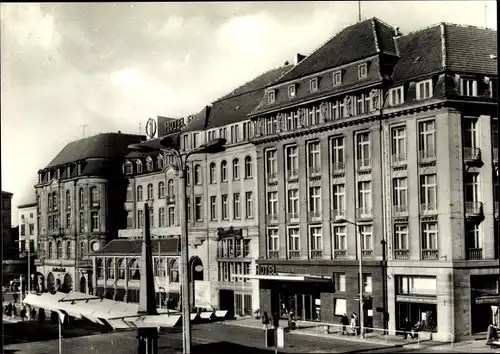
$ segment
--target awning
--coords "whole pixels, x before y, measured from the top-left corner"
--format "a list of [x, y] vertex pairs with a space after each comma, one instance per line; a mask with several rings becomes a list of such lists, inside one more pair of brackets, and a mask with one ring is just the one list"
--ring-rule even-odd
[[290, 274], [282, 273], [284, 274], [268, 275], [252, 275], [232, 274], [232, 278], [243, 278], [250, 279], [269, 280], [287, 281], [306, 282], [332, 282], [331, 277], [322, 276], [304, 275], [300, 275]]
[[44, 293], [40, 295], [32, 294], [28, 294], [23, 301], [26, 304], [32, 306], [58, 312], [63, 319], [65, 314], [78, 318], [86, 318], [93, 322], [103, 325], [107, 323], [115, 329], [170, 327], [175, 326], [181, 317], [179, 314], [168, 314], [169, 311], [164, 309], [157, 309], [159, 315], [142, 315], [138, 314], [139, 305], [134, 303], [128, 303], [106, 299], [78, 292], [72, 292], [68, 294], [58, 292], [55, 294]]

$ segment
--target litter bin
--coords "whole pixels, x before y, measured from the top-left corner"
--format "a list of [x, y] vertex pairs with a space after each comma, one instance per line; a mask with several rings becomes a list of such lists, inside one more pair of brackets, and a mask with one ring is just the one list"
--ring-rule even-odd
[[273, 329], [266, 329], [265, 332], [265, 344], [266, 348], [275, 346], [275, 330]]

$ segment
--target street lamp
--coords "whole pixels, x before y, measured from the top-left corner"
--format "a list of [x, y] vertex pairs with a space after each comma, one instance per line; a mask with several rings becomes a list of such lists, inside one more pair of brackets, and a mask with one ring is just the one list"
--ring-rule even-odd
[[357, 231], [358, 236], [357, 237], [357, 249], [359, 268], [359, 292], [360, 314], [360, 338], [364, 338], [364, 312], [363, 289], [364, 285], [363, 276], [362, 251], [361, 236], [361, 226], [356, 223], [351, 221], [345, 220], [345, 222], [353, 225], [359, 228]]
[[212, 154], [225, 151], [225, 147], [226, 139], [221, 138], [212, 140], [212, 141], [195, 148], [186, 153], [181, 153], [179, 144], [180, 134], [174, 137], [170, 136], [163, 137], [159, 142], [162, 147], [158, 148], [146, 145], [147, 143], [129, 145], [128, 149], [144, 152], [166, 151], [172, 153], [176, 157], [175, 169], [179, 178], [179, 198], [181, 202], [181, 208], [178, 214], [181, 228], [181, 271], [182, 277], [181, 281], [182, 311], [183, 339], [183, 354], [191, 354], [191, 334], [189, 290], [189, 273], [188, 264], [189, 260], [188, 249], [189, 241], [188, 243], [187, 202], [186, 196], [187, 192], [187, 184], [186, 175], [187, 161], [190, 155], [203, 153]]

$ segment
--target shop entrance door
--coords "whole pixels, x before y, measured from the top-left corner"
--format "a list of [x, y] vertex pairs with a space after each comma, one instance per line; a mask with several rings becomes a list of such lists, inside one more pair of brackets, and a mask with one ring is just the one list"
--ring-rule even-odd
[[230, 290], [220, 290], [219, 295], [220, 310], [227, 310], [228, 312], [228, 317], [230, 318], [234, 317], [234, 291]]
[[308, 294], [295, 294], [295, 309], [296, 317], [302, 320], [307, 321], [313, 321], [315, 318], [314, 313], [315, 315], [315, 305], [313, 296]]

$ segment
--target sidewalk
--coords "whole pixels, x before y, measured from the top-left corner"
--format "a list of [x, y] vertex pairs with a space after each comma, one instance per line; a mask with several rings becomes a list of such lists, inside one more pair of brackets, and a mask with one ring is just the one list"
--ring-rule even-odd
[[[380, 345], [388, 347], [402, 347], [416, 349], [425, 349], [443, 351], [458, 351], [477, 352], [500, 353], [500, 349], [493, 349], [485, 344], [485, 341], [474, 341], [454, 343], [452, 347], [450, 343], [427, 340], [419, 340], [405, 339], [401, 336], [389, 335], [381, 335], [381, 333], [366, 333], [364, 340], [357, 336], [350, 336], [339, 333], [337, 329], [332, 327], [332, 333], [325, 333], [324, 326], [317, 326], [311, 323], [301, 327], [299, 322], [299, 328], [289, 332], [286, 334], [293, 335], [305, 335], [331, 339], [348, 341], [370, 343], [376, 345]], [[234, 320], [222, 322], [228, 325], [262, 329], [262, 325], [261, 320], [250, 318]], [[288, 328], [288, 320], [280, 320], [280, 327], [284, 328]]]

